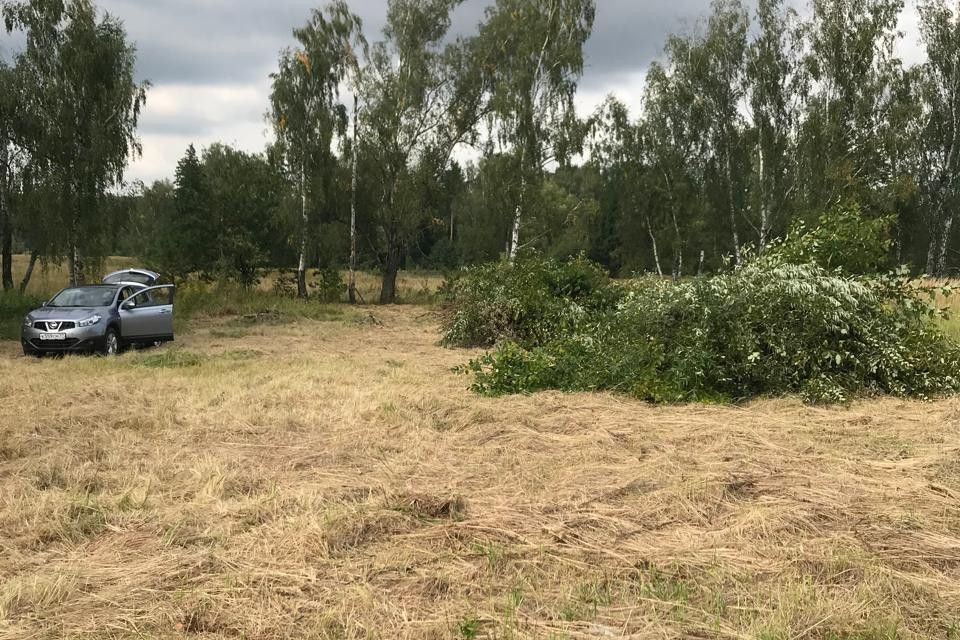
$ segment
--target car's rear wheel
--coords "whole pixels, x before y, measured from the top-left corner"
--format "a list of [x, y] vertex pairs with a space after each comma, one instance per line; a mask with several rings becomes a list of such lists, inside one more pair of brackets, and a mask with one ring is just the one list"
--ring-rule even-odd
[[116, 330], [112, 328], [108, 328], [104, 340], [104, 344], [101, 353], [106, 356], [114, 356], [120, 354], [120, 340]]

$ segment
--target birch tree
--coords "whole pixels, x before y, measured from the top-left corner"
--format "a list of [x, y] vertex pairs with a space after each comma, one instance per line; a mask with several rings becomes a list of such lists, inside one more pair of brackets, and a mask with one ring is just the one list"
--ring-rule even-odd
[[607, 175], [618, 171], [622, 176], [622, 185], [618, 190], [628, 208], [627, 215], [638, 220], [649, 241], [652, 264], [657, 275], [664, 276], [657, 235], [651, 216], [651, 205], [654, 201], [650, 183], [651, 168], [647, 150], [644, 144], [644, 127], [641, 121], [632, 122], [626, 105], [615, 98], [609, 98], [593, 119], [594, 130], [596, 135], [590, 148], [592, 161], [600, 166]]
[[496, 4], [487, 10], [486, 20], [480, 30], [481, 55], [490, 97], [490, 108], [496, 119], [494, 126], [499, 137], [516, 154], [517, 174], [520, 185], [511, 234], [507, 246], [507, 255], [512, 261], [520, 247], [526, 197], [530, 183], [540, 180], [544, 166], [555, 159], [562, 159], [572, 151], [564, 145], [566, 134], [576, 118], [573, 101], [583, 69], [583, 48], [592, 33], [596, 10], [596, 0], [497, 0]]
[[128, 161], [142, 151], [135, 131], [145, 102], [148, 83], [138, 83], [134, 77], [136, 55], [121, 22], [107, 13], [101, 17], [91, 0], [31, 0], [3, 3], [3, 14], [7, 31], [22, 31], [26, 38], [25, 48], [16, 58], [33, 98], [23, 104], [32, 129], [30, 154], [48, 166], [60, 190], [59, 223], [68, 259], [71, 285], [84, 281], [84, 252], [97, 251], [98, 234], [102, 233], [102, 202], [107, 189], [121, 184]]
[[479, 92], [472, 68], [472, 42], [460, 41], [444, 44], [450, 27], [450, 13], [462, 0], [390, 0], [383, 40], [372, 47], [369, 62], [363, 73], [360, 92], [363, 105], [361, 120], [362, 157], [366, 160], [378, 191], [375, 214], [381, 258], [382, 282], [380, 304], [392, 304], [396, 298], [396, 279], [403, 262], [407, 245], [416, 233], [424, 216], [423, 186], [441, 175], [448, 165], [454, 148], [469, 137], [475, 129]]
[[707, 24], [707, 31], [703, 40], [693, 47], [687, 64], [681, 67], [691, 74], [689, 81], [697, 89], [693, 92], [700, 95], [707, 102], [708, 118], [708, 130], [711, 137], [711, 155], [717, 171], [721, 175], [725, 200], [722, 207], [726, 212], [735, 264], [741, 263], [741, 248], [739, 221], [743, 206], [740, 196], [743, 192], [742, 171], [737, 171], [738, 146], [742, 143], [744, 124], [740, 109], [745, 93], [745, 62], [747, 43], [748, 16], [740, 0], [714, 0], [712, 12]]
[[788, 220], [795, 171], [792, 166], [794, 134], [798, 116], [798, 95], [800, 40], [797, 33], [796, 14], [784, 7], [783, 0], [759, 0], [756, 9], [755, 29], [756, 35], [749, 45], [746, 56], [746, 77], [747, 103], [753, 142], [753, 174], [750, 203], [756, 212], [757, 238], [760, 250], [765, 249], [778, 230], [782, 231]]
[[315, 178], [331, 173], [331, 147], [335, 135], [345, 136], [347, 122], [346, 108], [339, 101], [340, 85], [356, 62], [355, 46], [363, 41], [361, 20], [349, 11], [345, 0], [335, 0], [322, 11], [315, 10], [307, 24], [293, 32], [299, 47], [281, 52], [278, 71], [272, 74], [271, 119], [278, 142], [283, 151], [286, 171], [291, 182], [296, 185], [300, 202], [297, 281], [298, 296], [305, 299], [308, 294], [306, 279], [309, 242], [312, 230], [310, 211], [323, 196], [316, 192], [321, 181]]
[[654, 177], [651, 187], [660, 205], [660, 216], [671, 237], [672, 261], [671, 273], [676, 280], [682, 277], [685, 271], [684, 257], [689, 247], [693, 230], [704, 225], [703, 165], [709, 148], [704, 133], [709, 127], [704, 101], [696, 99], [696, 88], [679, 76], [677, 61], [686, 59], [687, 43], [681, 39], [675, 39], [668, 45], [670, 69], [659, 63], [652, 64], [648, 74], [644, 97], [644, 112], [641, 124], [641, 138], [647, 160]]
[[947, 252], [960, 199], [960, 5], [942, 0], [926, 0], [920, 5], [921, 35], [928, 59], [921, 69], [921, 89], [923, 101], [923, 128], [921, 140], [921, 163], [919, 175], [926, 213], [927, 228], [930, 236], [926, 270], [929, 275], [945, 276], [947, 267]]
[[904, 6], [902, 0], [812, 0], [812, 17], [807, 27], [807, 50], [804, 59], [804, 116], [798, 134], [799, 181], [801, 204], [808, 212], [823, 212], [843, 201], [852, 201], [875, 213], [884, 213], [885, 203], [877, 203], [877, 195], [887, 184], [888, 175], [880, 132], [893, 82], [900, 64], [893, 51], [898, 38], [897, 23]]

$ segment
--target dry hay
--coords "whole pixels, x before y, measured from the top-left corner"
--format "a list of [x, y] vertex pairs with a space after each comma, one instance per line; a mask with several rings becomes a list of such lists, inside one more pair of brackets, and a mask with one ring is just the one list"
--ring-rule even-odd
[[[545, 394], [496, 400], [473, 397], [453, 369], [471, 354], [437, 348], [438, 331], [422, 309], [377, 309], [379, 324], [301, 322], [234, 334], [208, 323], [184, 339], [179, 356], [131, 353], [117, 359], [33, 360], [14, 357], [16, 344], [0, 348], [0, 637], [8, 638], [625, 638], [950, 638], [960, 630], [960, 402], [916, 403], [882, 399], [845, 408], [811, 408], [792, 400], [770, 400], [743, 407], [653, 407], [611, 396]], [[174, 366], [192, 353], [194, 366]]]

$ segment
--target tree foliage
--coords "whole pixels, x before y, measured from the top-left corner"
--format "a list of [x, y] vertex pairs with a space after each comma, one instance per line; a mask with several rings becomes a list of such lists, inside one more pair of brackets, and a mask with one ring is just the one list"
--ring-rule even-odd
[[293, 31], [300, 46], [295, 50], [287, 49], [281, 53], [278, 72], [272, 74], [271, 117], [288, 178], [299, 189], [301, 208], [298, 279], [298, 296], [307, 297], [306, 273], [308, 245], [311, 229], [310, 202], [322, 203], [327, 199], [324, 187], [335, 170], [331, 149], [334, 136], [344, 137], [347, 124], [346, 108], [339, 102], [339, 89], [349, 72], [357, 67], [357, 48], [366, 47], [360, 19], [351, 12], [344, 0], [334, 0], [323, 11], [315, 10], [305, 27]]
[[383, 277], [380, 301], [385, 304], [394, 302], [396, 277], [407, 251], [434, 203], [429, 196], [432, 188], [448, 166], [453, 149], [472, 133], [479, 102], [478, 91], [472, 71], [467, 65], [473, 43], [461, 40], [445, 44], [450, 24], [450, 14], [461, 0], [390, 0], [383, 40], [372, 47], [370, 59], [361, 77], [360, 93], [364, 107], [361, 121], [362, 153], [370, 186], [377, 193], [373, 210], [376, 227], [376, 240]]
[[31, 173], [53, 187], [60, 212], [56, 224], [61, 233], [52, 247], [69, 255], [72, 282], [83, 281], [83, 254], [104, 255], [99, 241], [105, 234], [101, 203], [107, 190], [122, 183], [127, 161], [141, 151], [135, 130], [146, 98], [147, 83], [137, 83], [134, 77], [135, 52], [120, 21], [108, 14], [100, 17], [92, 0], [35, 0], [28, 2], [4, 2], [3, 15], [7, 31], [24, 31], [27, 43], [15, 59], [21, 78], [19, 140], [30, 156]]
[[490, 7], [477, 39], [477, 54], [489, 100], [488, 110], [500, 143], [510, 149], [516, 159], [516, 174], [519, 186], [511, 235], [508, 244], [508, 254], [514, 258], [520, 247], [520, 235], [528, 183], [538, 184], [544, 166], [549, 162], [565, 160], [578, 149], [578, 125], [573, 102], [584, 63], [583, 48], [592, 33], [596, 10], [596, 0], [498, 0]]

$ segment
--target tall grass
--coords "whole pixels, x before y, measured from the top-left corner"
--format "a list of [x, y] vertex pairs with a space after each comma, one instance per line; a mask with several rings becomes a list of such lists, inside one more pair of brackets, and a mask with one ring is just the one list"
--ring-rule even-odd
[[342, 305], [323, 303], [313, 299], [302, 300], [278, 295], [261, 289], [243, 287], [230, 283], [207, 284], [198, 282], [190, 282], [179, 287], [175, 301], [175, 318], [177, 332], [181, 332], [187, 329], [191, 321], [199, 317], [217, 318], [236, 317], [241, 321], [247, 320], [262, 323], [281, 322], [298, 319], [323, 320], [343, 319], [349, 312], [348, 307]]
[[[217, 317], [239, 316], [242, 323], [244, 316], [252, 316], [259, 322], [266, 320], [286, 321], [298, 319], [332, 320], [342, 318], [349, 313], [346, 307], [310, 300], [304, 301], [279, 295], [273, 291], [278, 272], [271, 271], [264, 274], [256, 287], [245, 288], [229, 283], [213, 283], [189, 282], [179, 288], [176, 303], [176, 329], [178, 333], [188, 330], [191, 320], [198, 316]], [[25, 296], [14, 292], [0, 292], [0, 340], [19, 340], [21, 318], [68, 284], [66, 265], [53, 262], [37, 264]], [[404, 304], [433, 304], [437, 298], [437, 292], [444, 278], [435, 272], [415, 270], [399, 273], [397, 283], [398, 302]], [[96, 282], [105, 274], [122, 269], [142, 266], [136, 258], [113, 256], [89, 266], [89, 281]], [[377, 273], [359, 272], [356, 277], [361, 303], [374, 304], [379, 300], [381, 279]], [[14, 255], [13, 266], [14, 275], [18, 282], [27, 266], [28, 256]], [[345, 290], [341, 302], [347, 302]], [[343, 277], [346, 282], [347, 276], [345, 271]]]

